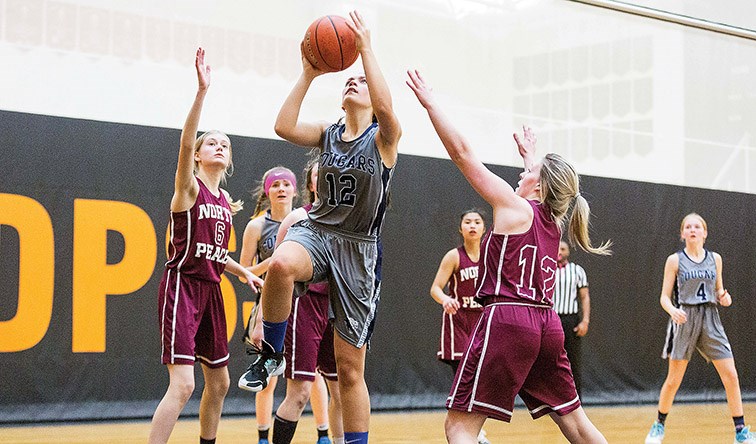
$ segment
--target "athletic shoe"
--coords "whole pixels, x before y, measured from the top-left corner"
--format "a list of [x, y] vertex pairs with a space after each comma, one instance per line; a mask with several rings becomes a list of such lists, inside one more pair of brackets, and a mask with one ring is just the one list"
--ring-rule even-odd
[[655, 421], [652, 426], [645, 440], [645, 444], [661, 444], [664, 437], [665, 432], [665, 428], [663, 424], [662, 424], [657, 421]]
[[253, 345], [247, 350], [247, 354], [254, 356], [253, 361], [245, 372], [240, 378], [238, 382], [238, 387], [244, 390], [255, 392], [259, 392], [266, 388], [270, 377], [279, 375], [283, 373], [285, 369], [285, 361], [283, 353], [276, 353], [271, 345], [263, 340], [261, 348]]
[[756, 435], [750, 432], [750, 426], [746, 426], [741, 431], [736, 433], [735, 438], [733, 444], [756, 444]]
[[486, 433], [482, 428], [477, 438], [477, 440], [478, 444], [491, 444], [489, 440], [486, 437]]
[[268, 439], [262, 438], [260, 440], [259, 438], [258, 444], [270, 444]]
[[322, 436], [320, 437], [319, 437], [316, 443], [317, 444], [332, 444], [332, 443], [328, 436]]

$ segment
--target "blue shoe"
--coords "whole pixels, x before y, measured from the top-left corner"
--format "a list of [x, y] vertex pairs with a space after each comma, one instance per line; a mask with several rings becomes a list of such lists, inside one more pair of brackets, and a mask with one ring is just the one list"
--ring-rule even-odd
[[663, 424], [662, 424], [657, 421], [655, 421], [652, 426], [645, 440], [645, 444], [661, 444], [664, 437], [665, 432], [665, 428]]
[[737, 432], [735, 436], [734, 444], [756, 444], [756, 435], [750, 432], [750, 426], [748, 426], [743, 428], [740, 432]]
[[268, 439], [262, 438], [260, 440], [259, 438], [258, 444], [270, 444]]
[[331, 440], [326, 436], [322, 436], [317, 440], [316, 444], [332, 444]]

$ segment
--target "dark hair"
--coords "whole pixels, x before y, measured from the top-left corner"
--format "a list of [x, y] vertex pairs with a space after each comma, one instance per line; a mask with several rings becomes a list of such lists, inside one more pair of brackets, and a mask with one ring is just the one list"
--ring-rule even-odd
[[464, 218], [465, 216], [471, 213], [476, 213], [480, 216], [485, 226], [485, 222], [486, 224], [485, 217], [486, 215], [484, 211], [480, 209], [474, 207], [468, 209], [464, 211], [460, 214], [460, 225]]

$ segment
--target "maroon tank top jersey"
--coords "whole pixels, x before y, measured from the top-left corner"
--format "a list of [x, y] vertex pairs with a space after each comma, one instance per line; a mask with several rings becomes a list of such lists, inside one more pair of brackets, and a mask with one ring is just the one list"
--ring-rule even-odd
[[561, 233], [547, 206], [536, 201], [528, 201], [533, 209], [534, 215], [531, 228], [527, 232], [519, 234], [495, 234], [492, 227], [481, 240], [481, 260], [477, 292], [477, 296], [486, 304], [486, 298], [494, 298], [499, 302], [503, 301], [519, 303], [552, 306], [557, 262], [557, 256]]
[[553, 412], [562, 417], [580, 407], [568, 358], [564, 349], [564, 333], [558, 316], [552, 307], [560, 231], [547, 206], [536, 201], [529, 201], [534, 214], [531, 228], [526, 233], [508, 235], [496, 234], [489, 230], [482, 240], [478, 295], [485, 307], [473, 332], [459, 367], [446, 404], [449, 409], [476, 413], [507, 422], [511, 419], [516, 396], [520, 396], [534, 419]]
[[470, 334], [474, 328], [483, 309], [474, 299], [479, 269], [479, 262], [471, 260], [463, 245], [457, 248], [459, 259], [459, 267], [452, 275], [448, 283], [449, 295], [457, 300], [461, 306], [455, 315], [443, 313], [440, 347], [437, 353], [438, 358], [442, 360], [458, 360], [463, 356]]
[[221, 191], [216, 198], [198, 177], [199, 191], [195, 204], [189, 210], [171, 213], [170, 234], [170, 241], [168, 249], [169, 260], [166, 264], [166, 268], [176, 270], [184, 276], [214, 282], [220, 282], [223, 271], [228, 260], [228, 244], [232, 222], [232, 213], [227, 200]]

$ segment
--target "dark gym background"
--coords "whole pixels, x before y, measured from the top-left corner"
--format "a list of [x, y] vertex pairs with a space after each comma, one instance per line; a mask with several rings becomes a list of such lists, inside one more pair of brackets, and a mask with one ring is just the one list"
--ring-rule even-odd
[[[164, 231], [167, 224], [180, 134], [178, 130], [5, 112], [0, 114], [0, 193], [25, 196], [39, 202], [51, 215], [55, 239], [55, 284], [53, 314], [46, 336], [34, 347], [25, 351], [0, 353], [0, 422], [150, 417], [167, 386], [167, 373], [160, 361], [156, 287], [161, 276], [164, 256]], [[752, 277], [756, 259], [750, 240], [756, 237], [752, 220], [756, 210], [755, 195], [582, 176], [582, 191], [593, 207], [593, 241], [613, 240], [613, 257], [594, 257], [573, 249], [572, 259], [586, 269], [590, 284], [592, 308], [590, 329], [584, 345], [584, 397], [586, 403], [654, 403], [667, 370], [660, 356], [667, 318], [658, 303], [665, 257], [681, 247], [678, 234], [681, 218], [690, 211], [699, 212], [710, 224], [707, 247], [723, 255], [725, 285], [734, 298], [733, 306], [719, 310], [735, 354], [744, 399], [756, 400], [756, 355], [753, 350], [755, 299]], [[472, 206], [488, 209], [449, 160], [400, 155], [393, 181], [392, 202], [383, 230], [384, 260], [382, 299], [365, 372], [374, 409], [442, 408], [451, 380], [450, 370], [435, 359], [442, 310], [427, 293], [442, 255], [461, 241], [457, 233], [459, 213]], [[105, 353], [71, 353], [72, 320], [72, 260], [74, 199], [126, 201], [146, 211], [155, 227], [159, 253], [150, 282], [132, 294], [107, 298], [107, 347]], [[236, 171], [226, 186], [233, 197], [245, 200], [245, 208], [235, 219], [238, 258], [243, 230], [255, 203], [249, 191], [268, 168], [281, 164], [300, 174], [308, 151], [280, 141], [231, 136]], [[0, 324], [14, 317], [17, 308], [19, 237], [13, 228], [0, 224]], [[677, 400], [724, 401], [724, 392], [713, 367], [696, 356], [689, 367]], [[238, 310], [236, 331], [231, 339], [231, 386], [225, 407], [226, 414], [253, 412], [253, 395], [235, 388], [235, 381], [247, 366], [241, 338], [242, 320]], [[116, 233], [108, 233], [108, 263], [117, 263], [123, 255], [123, 238]], [[516, 183], [519, 169], [495, 166], [491, 169], [511, 183]], [[239, 304], [252, 299], [251, 293], [232, 276]], [[184, 413], [197, 413], [200, 381], [193, 400]]]

